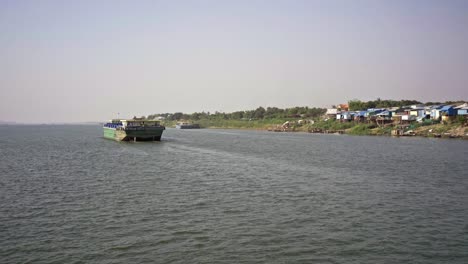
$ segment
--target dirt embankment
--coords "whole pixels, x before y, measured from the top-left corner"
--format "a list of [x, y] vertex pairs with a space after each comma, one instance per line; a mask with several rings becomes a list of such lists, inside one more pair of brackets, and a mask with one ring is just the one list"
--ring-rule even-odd
[[468, 138], [468, 128], [467, 126], [459, 125], [449, 125], [437, 124], [435, 125], [425, 126], [417, 128], [414, 130], [417, 136], [434, 136], [439, 137], [437, 136], [445, 137]]

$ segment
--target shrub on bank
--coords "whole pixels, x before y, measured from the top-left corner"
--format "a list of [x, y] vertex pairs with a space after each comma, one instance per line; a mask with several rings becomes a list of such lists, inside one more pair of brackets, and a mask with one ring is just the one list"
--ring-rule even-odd
[[370, 135], [371, 133], [371, 129], [375, 128], [375, 125], [363, 124], [358, 124], [347, 130], [347, 133], [353, 135]]
[[323, 120], [315, 122], [314, 124], [309, 127], [314, 128], [319, 128], [323, 130], [345, 130], [355, 126], [355, 123], [353, 122], [341, 122], [331, 119], [326, 121]]

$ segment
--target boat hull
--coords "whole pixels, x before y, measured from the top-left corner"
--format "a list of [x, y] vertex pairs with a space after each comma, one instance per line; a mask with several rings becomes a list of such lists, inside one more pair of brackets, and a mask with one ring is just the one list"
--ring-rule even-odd
[[201, 127], [197, 124], [177, 124], [176, 127], [178, 129], [198, 129]]
[[144, 127], [132, 128], [120, 129], [105, 127], [103, 133], [104, 138], [119, 141], [160, 141], [162, 134], [166, 127], [161, 126], [159, 127]]

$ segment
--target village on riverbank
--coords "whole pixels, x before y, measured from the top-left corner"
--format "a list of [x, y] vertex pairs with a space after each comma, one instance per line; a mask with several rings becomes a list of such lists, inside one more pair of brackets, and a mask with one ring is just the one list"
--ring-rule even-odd
[[314, 133], [338, 133], [380, 135], [405, 136], [424, 136], [437, 137], [466, 138], [468, 135], [468, 103], [451, 105], [445, 104], [433, 104], [429, 105], [421, 104], [416, 104], [398, 107], [376, 108], [369, 108], [365, 110], [351, 111], [349, 104], [341, 104], [334, 108], [328, 108], [322, 121], [312, 123], [308, 131]]
[[167, 127], [174, 127], [179, 122], [186, 122], [198, 125], [202, 128], [222, 128], [266, 130], [276, 132], [299, 132], [362, 135], [416, 136], [456, 138], [468, 138], [468, 101], [457, 101], [441, 103], [435, 102], [422, 103], [414, 100], [404, 100], [398, 101], [376, 99], [378, 100], [365, 102], [357, 100], [352, 100], [344, 104], [339, 104], [330, 108], [321, 108], [297, 107], [282, 109], [275, 107], [259, 107], [255, 110], [227, 113], [217, 112], [213, 113], [205, 112], [189, 114], [179, 113], [154, 114], [147, 117], [162, 120]]

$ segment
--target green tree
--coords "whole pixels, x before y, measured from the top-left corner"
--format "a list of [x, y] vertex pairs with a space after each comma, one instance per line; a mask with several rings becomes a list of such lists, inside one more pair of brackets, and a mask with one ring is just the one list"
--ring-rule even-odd
[[266, 111], [263, 107], [259, 107], [254, 111], [253, 116], [254, 118], [259, 119], [263, 119]]
[[182, 119], [183, 115], [183, 113], [181, 112], [177, 112], [172, 115], [170, 117], [171, 120], [178, 120]]

